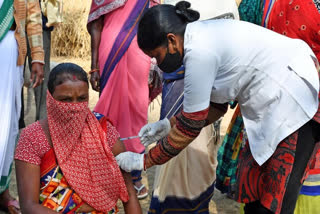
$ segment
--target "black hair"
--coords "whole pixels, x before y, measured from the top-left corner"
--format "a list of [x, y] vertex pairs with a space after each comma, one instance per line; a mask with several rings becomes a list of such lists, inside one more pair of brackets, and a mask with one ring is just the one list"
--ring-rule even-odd
[[54, 67], [50, 73], [48, 83], [48, 89], [51, 94], [53, 94], [55, 87], [63, 83], [68, 80], [75, 81], [75, 76], [77, 81], [78, 80], [86, 82], [89, 86], [87, 74], [81, 67], [75, 64], [71, 63], [62, 63]]
[[139, 23], [137, 37], [139, 47], [143, 50], [152, 50], [162, 45], [167, 45], [167, 34], [170, 33], [176, 34], [182, 36], [184, 36], [185, 29], [187, 24], [194, 21], [198, 20], [200, 16], [199, 12], [189, 9], [191, 5], [188, 1], [180, 1], [174, 6], [166, 4], [158, 5], [153, 7], [146, 11]]

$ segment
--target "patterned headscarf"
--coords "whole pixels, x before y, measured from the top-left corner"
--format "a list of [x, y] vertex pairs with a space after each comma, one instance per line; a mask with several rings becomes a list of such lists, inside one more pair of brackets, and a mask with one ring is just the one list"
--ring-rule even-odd
[[55, 100], [48, 90], [47, 95], [47, 103], [48, 123], [53, 146], [58, 163], [68, 183], [73, 189], [82, 199], [96, 210], [106, 212], [112, 209], [116, 204], [119, 198], [123, 201], [128, 201], [128, 195], [124, 181], [119, 168], [108, 144], [106, 134], [102, 129], [99, 123], [95, 117], [90, 111], [88, 107], [88, 102], [74, 103], [66, 103]]

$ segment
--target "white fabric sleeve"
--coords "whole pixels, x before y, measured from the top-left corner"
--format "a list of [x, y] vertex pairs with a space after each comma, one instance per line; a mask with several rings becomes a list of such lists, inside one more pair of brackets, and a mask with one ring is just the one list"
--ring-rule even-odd
[[184, 112], [191, 113], [201, 111], [209, 107], [210, 101], [210, 97], [213, 86], [214, 81], [216, 77], [219, 65], [219, 59], [213, 52], [213, 50], [206, 48], [197, 47], [194, 45], [192, 46], [196, 48], [185, 49], [184, 63], [185, 67], [184, 92], [184, 97], [183, 108]]

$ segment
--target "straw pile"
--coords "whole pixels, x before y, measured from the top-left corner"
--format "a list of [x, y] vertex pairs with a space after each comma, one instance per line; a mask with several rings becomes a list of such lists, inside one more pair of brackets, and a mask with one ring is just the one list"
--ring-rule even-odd
[[57, 56], [76, 57], [85, 58], [90, 57], [90, 36], [87, 31], [86, 27], [89, 10], [90, 10], [91, 0], [63, 0], [63, 23], [56, 27], [52, 33], [51, 44], [51, 52], [52, 56]]

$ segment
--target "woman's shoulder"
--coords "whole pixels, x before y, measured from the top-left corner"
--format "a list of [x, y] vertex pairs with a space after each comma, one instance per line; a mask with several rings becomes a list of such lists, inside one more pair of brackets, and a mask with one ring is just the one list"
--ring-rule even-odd
[[188, 50], [198, 50], [201, 52], [202, 49], [215, 49], [218, 43], [223, 32], [221, 34], [221, 28], [219, 23], [225, 20], [206, 20], [204, 21], [196, 21], [188, 24], [185, 31], [184, 38], [184, 48]]
[[23, 129], [21, 133], [20, 138], [22, 137], [26, 137], [31, 140], [34, 141], [43, 141], [43, 138], [45, 138], [45, 134], [39, 121], [37, 121], [29, 125], [25, 128]]
[[48, 141], [45, 133], [41, 125], [40, 121], [37, 121], [27, 126], [21, 133], [20, 138], [27, 138], [30, 144], [31, 143], [32, 143], [41, 147], [49, 147], [50, 149], [50, 145]]
[[96, 117], [103, 129], [105, 131], [109, 128], [114, 128], [114, 123], [107, 117], [99, 113], [95, 112], [93, 112], [94, 116]]
[[93, 112], [94, 116], [95, 115], [99, 122], [103, 130], [106, 134], [107, 136], [107, 140], [110, 147], [112, 148], [117, 141], [120, 137], [120, 135], [113, 123], [110, 119], [103, 115], [96, 112]]
[[27, 134], [32, 134], [32, 133], [34, 134], [42, 131], [42, 129], [39, 121], [37, 121], [25, 127], [22, 131], [22, 133]]
[[49, 143], [46, 138], [45, 134], [39, 122], [39, 121], [36, 122], [31, 124], [22, 130], [16, 149], [15, 155], [15, 159], [21, 160], [30, 163], [38, 165], [41, 163], [41, 159], [46, 152], [50, 150], [51, 147], [50, 147]]

